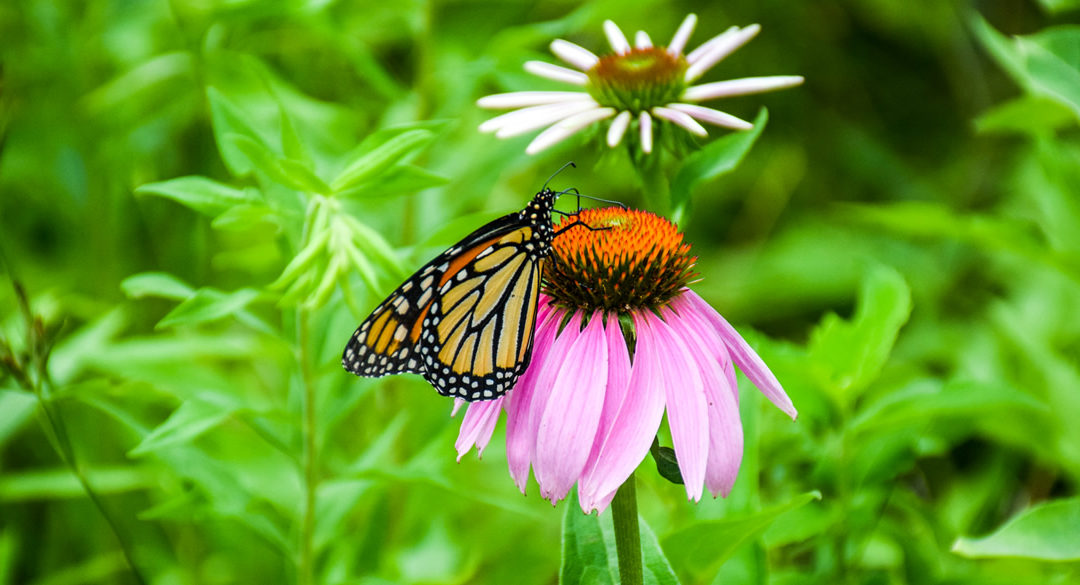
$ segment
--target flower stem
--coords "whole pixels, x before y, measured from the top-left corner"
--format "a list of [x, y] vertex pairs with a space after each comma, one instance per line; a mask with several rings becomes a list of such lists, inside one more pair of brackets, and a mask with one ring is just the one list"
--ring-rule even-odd
[[636, 499], [636, 490], [635, 477], [632, 473], [615, 494], [611, 506], [613, 517], [617, 555], [621, 585], [642, 585], [643, 581], [642, 558]]
[[302, 430], [304, 441], [303, 471], [305, 480], [300, 541], [299, 576], [298, 580], [301, 585], [311, 585], [315, 584], [314, 547], [316, 494], [318, 486], [317, 447], [316, 431], [317, 423], [315, 404], [315, 379], [310, 352], [309, 326], [308, 311], [300, 309], [298, 335], [303, 392], [303, 411]]
[[657, 160], [647, 160], [635, 165], [641, 185], [645, 206], [656, 213], [667, 216], [670, 211], [671, 202], [669, 181], [663, 168]]

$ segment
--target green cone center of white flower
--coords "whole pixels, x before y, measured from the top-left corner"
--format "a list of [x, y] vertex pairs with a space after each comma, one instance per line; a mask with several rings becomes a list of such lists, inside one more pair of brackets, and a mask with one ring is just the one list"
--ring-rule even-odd
[[678, 100], [686, 87], [684, 79], [688, 65], [684, 57], [673, 55], [663, 48], [632, 49], [624, 54], [615, 54], [602, 57], [587, 73], [589, 80], [587, 88], [590, 94], [601, 105], [635, 113], [646, 111], [656, 106], [663, 106]]

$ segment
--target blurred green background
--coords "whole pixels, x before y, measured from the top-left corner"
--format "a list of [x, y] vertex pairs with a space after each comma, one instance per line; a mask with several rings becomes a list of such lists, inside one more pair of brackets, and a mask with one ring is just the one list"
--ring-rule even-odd
[[[714, 103], [748, 120], [766, 105], [770, 122], [739, 167], [698, 187], [684, 229], [699, 258], [697, 290], [752, 340], [795, 401], [801, 416], [792, 424], [741, 379], [747, 453], [732, 496], [687, 504], [683, 488], [660, 479], [650, 458], [638, 471], [641, 512], [683, 583], [1080, 583], [1080, 424], [1080, 43], [1077, 0], [728, 2], [512, 2], [156, 1], [0, 2], [0, 327], [11, 354], [0, 387], [0, 583], [554, 583], [559, 580], [562, 513], [581, 515], [572, 499], [553, 510], [532, 485], [523, 498], [507, 476], [501, 426], [483, 458], [455, 459], [451, 405], [416, 377], [363, 380], [341, 372], [339, 352], [358, 321], [409, 272], [478, 224], [519, 207], [568, 159], [579, 164], [556, 181], [594, 195], [640, 205], [643, 197], [625, 157], [571, 140], [533, 158], [522, 153], [531, 136], [502, 141], [474, 130], [489, 115], [472, 105], [482, 94], [556, 86], [523, 73], [526, 59], [553, 61], [546, 44], [563, 37], [600, 52], [604, 18], [665, 43], [688, 11], [701, 17], [691, 48], [732, 25], [762, 24], [762, 35], [711, 71], [705, 80], [776, 74], [804, 74], [803, 88]], [[344, 263], [331, 253], [347, 244], [312, 240], [312, 196], [356, 161], [387, 153], [388, 144], [402, 147], [381, 174], [354, 180], [327, 213], [361, 252]], [[27, 322], [10, 281], [25, 286], [40, 327]], [[278, 279], [303, 249], [312, 256]]]

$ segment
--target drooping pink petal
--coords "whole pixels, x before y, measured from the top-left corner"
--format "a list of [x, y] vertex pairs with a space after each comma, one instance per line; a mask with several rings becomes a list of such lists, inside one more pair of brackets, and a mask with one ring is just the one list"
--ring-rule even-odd
[[743, 450], [743, 433], [736, 400], [721, 361], [715, 358], [720, 351], [726, 358], [726, 352], [720, 339], [714, 335], [701, 335], [699, 324], [695, 322], [697, 317], [692, 312], [676, 314], [667, 308], [661, 314], [674, 333], [687, 345], [689, 352], [702, 376], [708, 407], [709, 447], [705, 478], [705, 485], [713, 495], [722, 494], [726, 497], [734, 483], [740, 466]]
[[458, 453], [457, 461], [475, 444], [478, 450], [478, 456], [482, 456], [482, 452], [490, 440], [502, 408], [504, 397], [500, 397], [493, 400], [479, 401], [470, 403], [459, 431], [459, 436], [455, 443], [455, 447]]
[[664, 386], [668, 420], [676, 456], [689, 499], [697, 501], [701, 499], [707, 464], [709, 444], [708, 409], [702, 378], [688, 347], [662, 319], [647, 313], [646, 318], [652, 325], [659, 351], [661, 369], [665, 381]]
[[509, 472], [518, 488], [525, 493], [535, 442], [535, 434], [530, 423], [531, 409], [537, 389], [536, 383], [540, 371], [554, 342], [558, 324], [562, 317], [562, 313], [551, 308], [548, 304], [549, 297], [541, 295], [540, 306], [537, 317], [538, 326], [533, 341], [532, 359], [528, 368], [509, 393], [509, 401], [505, 404], [507, 411], [506, 447]]
[[603, 408], [608, 374], [608, 353], [602, 313], [598, 311], [593, 315], [588, 324], [571, 347], [558, 373], [538, 428], [534, 470], [542, 495], [553, 502], [563, 499], [580, 476], [590, 454]]
[[610, 432], [617, 415], [627, 395], [631, 373], [631, 363], [626, 341], [623, 335], [618, 317], [612, 316], [605, 324], [605, 334], [607, 339], [608, 357], [608, 377], [603, 408], [597, 430], [597, 438], [594, 442], [587, 462], [584, 468], [586, 472], [594, 466], [603, 445], [603, 441]]
[[653, 332], [648, 323], [641, 315], [633, 313], [636, 336], [635, 351], [626, 396], [605, 437], [601, 438], [602, 444], [592, 467], [585, 472], [579, 484], [579, 498], [582, 509], [587, 513], [594, 509], [603, 509], [610, 501], [610, 497], [638, 466], [646, 455], [663, 418], [664, 409], [663, 374], [659, 365], [659, 348]]
[[461, 398], [454, 398], [453, 407], [452, 406], [451, 418], [456, 417], [456, 415], [462, 407], [468, 404], [468, 402]]
[[726, 385], [730, 390], [737, 406], [739, 400], [739, 396], [735, 370], [727, 347], [716, 328], [712, 326], [705, 316], [700, 313], [685, 295], [680, 295], [672, 300], [670, 307], [677, 313], [683, 324], [691, 328], [704, 343], [710, 357], [720, 365], [726, 379]]
[[797, 416], [797, 411], [775, 376], [756, 353], [727, 321], [697, 294], [685, 288], [682, 296], [688, 300], [715, 328], [724, 341], [733, 360], [756, 387], [776, 406], [786, 413], [794, 420]]
[[697, 19], [696, 15], [692, 13], [687, 15], [680, 25], [667, 49], [670, 54], [674, 56], [680, 55], [685, 47], [696, 25]]

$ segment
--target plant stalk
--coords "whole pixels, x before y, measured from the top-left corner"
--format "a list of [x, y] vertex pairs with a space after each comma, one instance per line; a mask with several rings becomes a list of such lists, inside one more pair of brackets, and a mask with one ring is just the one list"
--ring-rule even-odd
[[310, 343], [308, 311], [299, 308], [299, 319], [298, 336], [303, 392], [303, 411], [302, 430], [304, 445], [303, 470], [305, 481], [298, 574], [298, 580], [301, 585], [315, 585], [314, 551], [315, 512], [318, 483], [318, 459], [316, 430], [317, 422], [315, 402], [316, 398], [313, 359], [310, 350]]
[[611, 505], [613, 517], [617, 555], [621, 585], [643, 585], [642, 557], [636, 498], [635, 476], [631, 474], [616, 493]]

